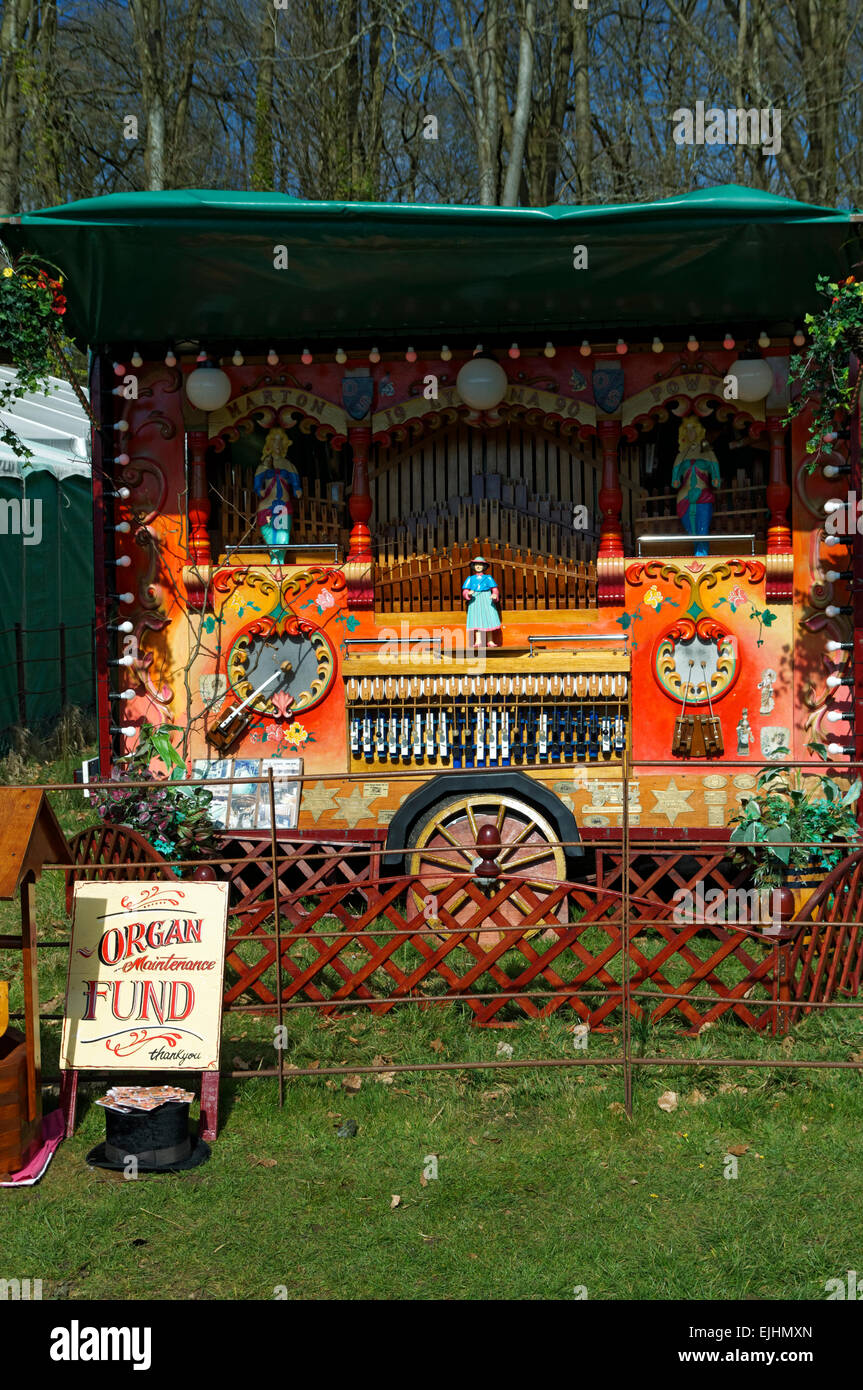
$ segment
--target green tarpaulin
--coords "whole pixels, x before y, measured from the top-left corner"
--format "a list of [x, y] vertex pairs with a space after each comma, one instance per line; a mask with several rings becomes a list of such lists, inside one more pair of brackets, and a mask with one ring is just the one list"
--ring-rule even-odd
[[[125, 343], [144, 347], [191, 339], [229, 350], [235, 345], [377, 342], [469, 337], [484, 333], [557, 336], [697, 326], [741, 333], [745, 327], [783, 335], [819, 302], [814, 287], [817, 274], [846, 275], [860, 258], [861, 225], [854, 214], [802, 204], [761, 192], [729, 185], [647, 204], [525, 209], [311, 202], [276, 194], [192, 191], [109, 195], [25, 215], [0, 229], [13, 252], [32, 251], [59, 265], [66, 276], [70, 327], [80, 340], [97, 347]], [[574, 269], [574, 247], [586, 247], [587, 268]]]
[[[59, 714], [63, 703], [88, 709], [94, 702], [92, 648], [93, 588], [92, 502], [90, 476], [75, 475], [62, 478], [38, 467], [24, 479], [0, 475], [0, 645], [0, 752], [8, 747], [8, 728], [13, 725], [46, 730]], [[24, 514], [31, 539], [29, 544], [18, 520], [23, 501], [30, 503]], [[61, 661], [60, 624], [65, 626], [65, 674]], [[23, 712], [19, 690], [19, 671], [23, 680]]]

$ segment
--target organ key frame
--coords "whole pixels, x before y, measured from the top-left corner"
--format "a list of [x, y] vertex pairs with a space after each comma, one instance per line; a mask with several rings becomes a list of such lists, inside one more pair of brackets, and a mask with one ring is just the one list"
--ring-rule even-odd
[[629, 744], [629, 657], [624, 653], [542, 653], [520, 656], [504, 651], [484, 660], [443, 658], [431, 653], [411, 657], [347, 656], [343, 665], [346, 698], [348, 755], [351, 772], [369, 768], [487, 769], [511, 766], [540, 769], [569, 764], [621, 764]]

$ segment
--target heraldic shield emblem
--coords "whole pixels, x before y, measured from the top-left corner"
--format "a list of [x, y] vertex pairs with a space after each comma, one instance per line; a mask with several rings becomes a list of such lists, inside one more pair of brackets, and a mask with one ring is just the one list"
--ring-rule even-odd
[[373, 398], [373, 382], [370, 375], [346, 375], [342, 381], [342, 401], [345, 409], [351, 418], [358, 421], [366, 418], [370, 411]]
[[624, 373], [623, 368], [614, 364], [601, 364], [592, 372], [592, 386], [595, 404], [606, 413], [610, 414], [619, 409], [622, 402], [624, 390]]

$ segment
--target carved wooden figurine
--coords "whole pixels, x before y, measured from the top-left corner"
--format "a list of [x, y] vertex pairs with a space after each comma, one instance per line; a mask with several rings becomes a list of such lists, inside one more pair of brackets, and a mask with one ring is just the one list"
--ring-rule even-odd
[[463, 586], [463, 597], [467, 605], [466, 623], [468, 644], [478, 648], [485, 645], [495, 647], [501, 645], [501, 621], [498, 606], [500, 599], [499, 590], [493, 578], [487, 571], [487, 560], [480, 555], [475, 555], [471, 561], [472, 572], [466, 579]]
[[294, 512], [294, 499], [302, 498], [302, 483], [299, 473], [287, 456], [290, 441], [285, 430], [279, 427], [270, 429], [266, 437], [260, 463], [254, 476], [254, 488], [259, 500], [257, 523], [263, 539], [270, 548], [270, 562], [283, 563], [285, 555], [284, 549], [290, 542], [291, 529]]

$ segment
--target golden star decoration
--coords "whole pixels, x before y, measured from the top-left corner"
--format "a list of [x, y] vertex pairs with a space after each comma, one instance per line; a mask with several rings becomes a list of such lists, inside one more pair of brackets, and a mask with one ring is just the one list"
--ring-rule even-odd
[[337, 805], [336, 789], [327, 787], [323, 782], [309, 783], [303, 790], [301, 805], [302, 811], [309, 814], [316, 823], [325, 811], [335, 810]]
[[360, 820], [372, 818], [369, 806], [369, 799], [364, 797], [359, 786], [355, 786], [349, 796], [341, 796], [338, 801], [338, 809], [335, 816], [335, 820], [344, 820], [350, 828], [355, 828]]
[[672, 777], [665, 788], [651, 789], [655, 801], [654, 812], [666, 816], [671, 827], [675, 825], [678, 814], [694, 814], [694, 809], [688, 805], [688, 799], [693, 793], [693, 789], [684, 790], [677, 787]]

